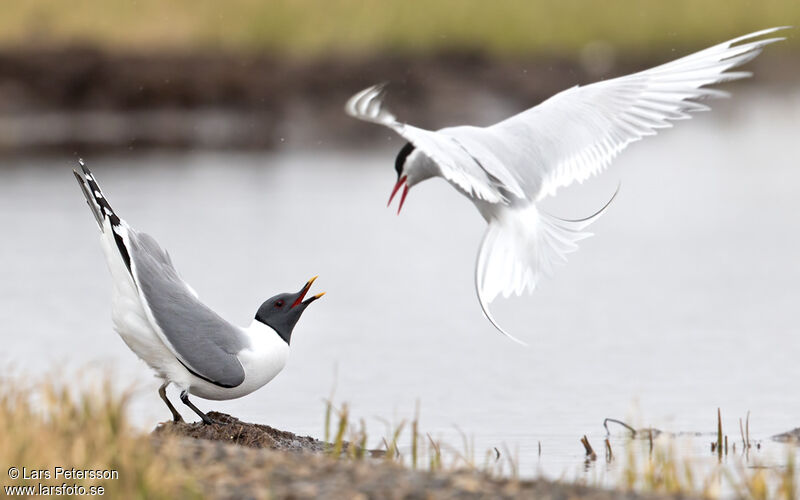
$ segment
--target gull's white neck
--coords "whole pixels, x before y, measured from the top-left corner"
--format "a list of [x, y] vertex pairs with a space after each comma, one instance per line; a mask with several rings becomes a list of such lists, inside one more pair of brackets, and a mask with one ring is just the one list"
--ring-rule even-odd
[[284, 367], [288, 358], [289, 346], [271, 327], [259, 321], [254, 320], [249, 327], [242, 329], [249, 342], [249, 347], [242, 350], [237, 355], [244, 368], [246, 376], [244, 384], [251, 391], [264, 385], [277, 375]]

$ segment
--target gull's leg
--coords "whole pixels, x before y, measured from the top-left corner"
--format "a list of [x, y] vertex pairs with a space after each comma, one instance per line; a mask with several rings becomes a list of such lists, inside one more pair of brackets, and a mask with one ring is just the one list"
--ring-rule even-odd
[[160, 387], [158, 391], [160, 397], [165, 403], [169, 409], [172, 414], [173, 418], [173, 422], [183, 422], [182, 416], [178, 413], [176, 409], [168, 399], [166, 393], [166, 387], [169, 385], [170, 381], [165, 381]]
[[196, 407], [189, 399], [188, 395], [188, 391], [185, 390], [180, 393], [180, 398], [182, 402], [196, 413], [202, 420], [205, 424], [209, 425], [215, 423], [208, 416]]

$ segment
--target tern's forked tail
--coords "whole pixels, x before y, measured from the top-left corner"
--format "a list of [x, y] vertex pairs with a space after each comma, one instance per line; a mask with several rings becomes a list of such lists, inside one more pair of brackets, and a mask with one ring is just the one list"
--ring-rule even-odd
[[578, 220], [564, 220], [539, 211], [533, 203], [524, 208], [508, 208], [500, 212], [497, 217], [490, 220], [479, 251], [476, 264], [475, 285], [482, 310], [489, 321], [502, 333], [518, 343], [525, 344], [500, 327], [491, 314], [489, 304], [499, 295], [507, 297], [533, 291], [541, 277], [551, 275], [557, 265], [566, 263], [566, 255], [578, 249], [577, 242], [592, 235], [586, 228], [604, 213], [617, 194], [617, 190], [607, 204], [590, 217]]

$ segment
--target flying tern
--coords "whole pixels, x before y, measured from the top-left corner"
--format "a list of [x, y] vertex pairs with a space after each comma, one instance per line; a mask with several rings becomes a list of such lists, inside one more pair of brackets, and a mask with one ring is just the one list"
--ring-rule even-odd
[[116, 214], [103, 194], [93, 173], [80, 161], [81, 172], [73, 171], [101, 232], [101, 244], [112, 279], [112, 316], [115, 329], [128, 347], [150, 366], [163, 381], [158, 392], [172, 414], [174, 421], [183, 421], [181, 416], [166, 396], [166, 388], [171, 382], [180, 389], [180, 400], [198, 415], [208, 425], [213, 421], [189, 400], [189, 394], [212, 400], [225, 400], [237, 398], [253, 392], [273, 379], [286, 365], [293, 328], [308, 305], [322, 296], [324, 292], [305, 298], [316, 277], [312, 278], [296, 293], [282, 293], [267, 300], [258, 309], [250, 326], [246, 328], [235, 326], [221, 317], [199, 299], [196, 292], [179, 276], [167, 252], [160, 247], [154, 238], [133, 228]]
[[488, 306], [499, 295], [507, 297], [533, 291], [541, 277], [552, 273], [554, 266], [566, 262], [566, 254], [577, 250], [577, 242], [592, 234], [584, 230], [603, 213], [608, 203], [592, 216], [579, 220], [564, 220], [542, 212], [537, 206], [542, 199], [575, 182], [582, 182], [606, 169], [616, 155], [632, 143], [672, 125], [672, 121], [691, 118], [689, 113], [711, 109], [700, 101], [706, 98], [729, 96], [726, 92], [706, 86], [752, 76], [750, 72], [728, 71], [755, 58], [765, 46], [785, 38], [779, 37], [756, 39], [788, 27], [777, 27], [748, 34], [653, 68], [636, 73], [565, 90], [533, 107], [488, 127], [454, 126], [432, 131], [401, 122], [382, 105], [386, 84], [372, 86], [354, 95], [345, 106], [346, 112], [355, 118], [389, 127], [407, 141], [395, 159], [397, 179], [388, 203], [400, 192], [399, 213], [411, 187], [429, 178], [442, 177], [474, 204], [488, 224], [478, 253], [475, 271], [475, 286], [482, 311], [496, 329], [519, 342], [498, 325]]

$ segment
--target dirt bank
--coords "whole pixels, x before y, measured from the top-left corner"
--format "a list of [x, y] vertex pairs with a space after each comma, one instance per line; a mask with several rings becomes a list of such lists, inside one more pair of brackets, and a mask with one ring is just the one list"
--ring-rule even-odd
[[[583, 61], [565, 58], [503, 60], [472, 53], [455, 53], [418, 57], [384, 55], [301, 60], [232, 53], [109, 53], [88, 47], [0, 49], [0, 154], [53, 151], [89, 153], [100, 149], [126, 153], [133, 148], [174, 148], [259, 149], [355, 146], [387, 137], [385, 130], [356, 122], [343, 114], [342, 105], [351, 94], [365, 86], [384, 81], [391, 82], [387, 100], [402, 120], [433, 128], [461, 122], [484, 124], [531, 105], [567, 87], [641, 69], [664, 61], [642, 60], [619, 61], [610, 53]], [[798, 55], [790, 51], [759, 57], [749, 68], [758, 75], [758, 83], [797, 82]]]
[[163, 422], [152, 433], [157, 436], [172, 435], [203, 440], [223, 442], [251, 448], [266, 448], [277, 450], [300, 452], [301, 451], [319, 453], [325, 451], [325, 443], [309, 436], [301, 437], [289, 432], [276, 429], [266, 425], [242, 422], [238, 419], [227, 414], [216, 412], [209, 412], [208, 416], [216, 423], [207, 426], [201, 422], [188, 423], [184, 422]]
[[457, 499], [499, 498], [548, 499], [618, 499], [671, 498], [662, 496], [643, 495], [540, 480], [527, 481], [493, 478], [477, 471], [459, 470], [430, 472], [416, 471], [379, 458], [361, 460], [335, 459], [323, 453], [325, 443], [310, 437], [301, 437], [263, 425], [245, 423], [227, 415], [215, 412], [208, 415], [221, 424], [207, 426], [201, 423], [162, 423], [154, 432], [155, 436], [179, 436], [177, 455], [185, 466], [199, 473], [201, 491], [209, 498], [221, 499], [238, 498], [353, 499], [382, 498]]

